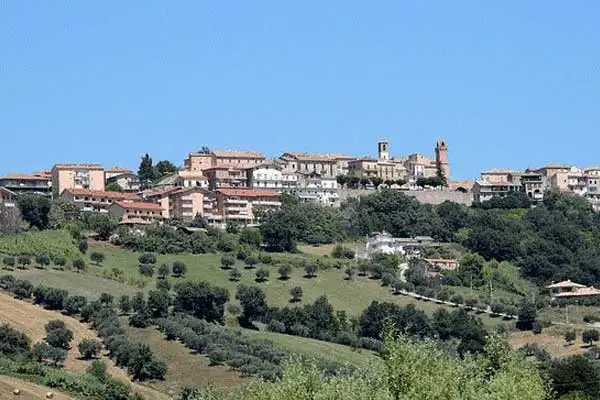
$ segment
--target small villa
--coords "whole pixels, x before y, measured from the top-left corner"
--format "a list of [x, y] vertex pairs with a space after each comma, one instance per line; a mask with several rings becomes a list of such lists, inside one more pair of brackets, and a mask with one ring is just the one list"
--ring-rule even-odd
[[588, 286], [581, 284], [576, 283], [569, 280], [564, 280], [566, 281], [557, 282], [547, 286], [546, 288], [550, 290], [553, 298], [565, 298], [584, 297], [600, 295], [600, 290], [592, 286]]
[[431, 267], [435, 267], [440, 269], [441, 270], [454, 270], [458, 268], [459, 264], [458, 260], [454, 259], [424, 259], [424, 261], [428, 263]]

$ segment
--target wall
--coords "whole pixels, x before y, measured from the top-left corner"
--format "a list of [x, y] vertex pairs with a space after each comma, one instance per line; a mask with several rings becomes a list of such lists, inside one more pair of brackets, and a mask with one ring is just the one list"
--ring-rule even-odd
[[[404, 195], [415, 197], [419, 202], [427, 204], [440, 204], [445, 201], [449, 201], [466, 205], [471, 205], [473, 201], [473, 193], [466, 193], [451, 191], [403, 191]], [[349, 198], [367, 195], [375, 193], [376, 192], [373, 190], [343, 189], [339, 190], [340, 201], [343, 202]]]

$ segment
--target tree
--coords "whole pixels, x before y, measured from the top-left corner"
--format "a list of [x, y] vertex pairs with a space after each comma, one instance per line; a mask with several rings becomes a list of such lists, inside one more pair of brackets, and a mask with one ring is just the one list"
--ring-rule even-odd
[[168, 279], [164, 279], [158, 278], [156, 282], [156, 289], [161, 290], [168, 292], [170, 291], [172, 286], [171, 285], [170, 281]]
[[373, 184], [376, 189], [383, 183], [383, 179], [379, 177], [372, 177], [371, 179], [371, 183]]
[[82, 357], [87, 360], [94, 358], [96, 358], [102, 349], [102, 345], [100, 341], [91, 339], [84, 339], [78, 343], [78, 349]]
[[347, 177], [344, 175], [337, 175], [336, 178], [336, 180], [338, 184], [341, 188], [343, 188], [347, 181]]
[[114, 300], [114, 296], [113, 295], [109, 293], [104, 292], [100, 294], [99, 301], [104, 307], [112, 306]]
[[600, 336], [598, 331], [593, 329], [589, 329], [582, 332], [582, 341], [590, 346], [590, 347], [593, 346], [594, 342], [599, 340]]
[[140, 275], [147, 277], [152, 277], [154, 273], [154, 269], [153, 265], [149, 264], [139, 264], [138, 269]]
[[304, 269], [305, 271], [305, 277], [310, 278], [312, 278], [316, 276], [317, 268], [318, 268], [316, 264], [307, 264]]
[[242, 276], [242, 273], [236, 268], [234, 268], [229, 271], [229, 280], [235, 282], [240, 280]]
[[267, 280], [270, 274], [270, 273], [267, 269], [263, 268], [261, 268], [256, 271], [256, 281], [259, 282], [263, 282]]
[[15, 257], [11, 256], [7, 256], [3, 258], [3, 264], [5, 267], [5, 269], [11, 269], [16, 265], [16, 261]]
[[14, 286], [14, 292], [15, 296], [19, 299], [27, 299], [31, 298], [33, 291], [34, 288], [31, 282], [26, 280], [16, 280]]
[[87, 373], [95, 377], [101, 382], [105, 382], [107, 377], [107, 367], [105, 362], [101, 360], [94, 360], [90, 365], [86, 371], [86, 373]]
[[252, 256], [248, 256], [244, 261], [245, 265], [246, 263], [247, 268], [251, 268], [249, 269], [256, 268], [254, 267], [258, 264], [258, 260], [256, 257]]
[[178, 169], [174, 164], [167, 160], [161, 160], [155, 165], [154, 170], [154, 179], [158, 180], [159, 179], [165, 176], [173, 173], [178, 171]]
[[292, 267], [290, 265], [286, 264], [281, 264], [278, 269], [279, 277], [280, 280], [288, 280], [292, 271]]
[[536, 320], [537, 313], [536, 306], [532, 301], [527, 298], [523, 298], [519, 307], [518, 312], [518, 319], [516, 325], [517, 329], [524, 330], [533, 330], [533, 325]]
[[0, 354], [7, 356], [11, 356], [29, 353], [30, 347], [30, 339], [23, 333], [12, 328], [7, 324], [2, 324], [0, 327]]
[[55, 257], [53, 261], [55, 266], [59, 267], [61, 268], [58, 268], [62, 270], [64, 266], [65, 266], [67, 261], [66, 258], [62, 257]]
[[111, 235], [115, 232], [119, 225], [119, 221], [117, 218], [104, 214], [93, 214], [88, 217], [88, 223], [89, 227], [95, 231], [99, 239], [105, 241], [109, 239]]
[[387, 272], [382, 275], [382, 286], [389, 286], [393, 284], [396, 279], [396, 277], [392, 274]]
[[569, 330], [566, 331], [564, 335], [564, 338], [568, 345], [571, 345], [572, 343], [576, 338], [576, 334], [574, 330], [569, 329]]
[[182, 282], [174, 286], [175, 297], [173, 303], [173, 311], [190, 314], [200, 319], [205, 319], [209, 322], [216, 322], [223, 323], [224, 319], [225, 303], [229, 302], [229, 292], [223, 288], [217, 287], [205, 282]]
[[82, 254], [86, 254], [89, 248], [87, 240], [84, 239], [79, 241], [78, 246], [79, 249]]
[[183, 277], [186, 275], [187, 271], [187, 267], [185, 263], [181, 261], [175, 261], [172, 266], [173, 275], [176, 277]]
[[0, 202], [0, 235], [9, 235], [17, 233], [19, 230], [22, 220], [20, 211], [18, 207], [9, 206], [3, 202]]
[[72, 263], [73, 268], [79, 273], [79, 272], [84, 271], [86, 266], [84, 260], [82, 259], [74, 259]]
[[42, 343], [38, 343], [33, 346], [32, 351], [33, 358], [39, 362], [47, 361], [51, 363], [52, 365], [57, 366], [66, 360], [67, 354], [66, 349], [54, 347], [47, 343], [43, 342]]
[[129, 296], [127, 295], [122, 295], [119, 300], [119, 307], [120, 311], [124, 314], [128, 314], [131, 311], [132, 307], [131, 300]]
[[104, 260], [105, 259], [105, 255], [104, 254], [100, 252], [95, 251], [91, 253], [90, 256], [91, 261], [95, 263], [96, 265], [100, 265]]
[[67, 315], [76, 315], [80, 313], [82, 308], [87, 305], [87, 299], [83, 296], [76, 295], [67, 297], [64, 301], [64, 310]]
[[157, 260], [156, 256], [154, 253], [150, 253], [146, 252], [147, 253], [143, 253], [138, 256], [138, 262], [141, 264], [155, 264]]
[[27, 255], [22, 255], [18, 257], [18, 264], [21, 265], [21, 269], [26, 269], [31, 263], [31, 257]]
[[43, 269], [44, 267], [49, 265], [51, 263], [51, 259], [47, 254], [43, 253], [36, 256], [36, 263], [37, 263], [39, 267]]
[[241, 229], [239, 235], [239, 244], [245, 244], [251, 247], [257, 249], [261, 247], [262, 241], [260, 230], [252, 228], [246, 228]]
[[143, 292], [137, 292], [133, 297], [131, 301], [131, 308], [134, 312], [138, 313], [141, 313], [146, 310], [147, 306], [144, 296]]
[[301, 301], [301, 299], [303, 295], [303, 291], [301, 287], [297, 286], [293, 288], [292, 288], [290, 292], [290, 294], [292, 297], [291, 302], [293, 302], [293, 303]]
[[160, 265], [158, 269], [158, 276], [162, 279], [166, 279], [171, 273], [171, 268], [168, 264], [164, 263]]
[[235, 266], [235, 258], [234, 260], [233, 256], [229, 255], [225, 254], [227, 255], [223, 255], [220, 260], [221, 266], [221, 268], [225, 269], [229, 269], [233, 267], [234, 264]]
[[171, 300], [169, 293], [163, 290], [151, 290], [148, 295], [148, 299], [147, 304], [153, 318], [161, 318], [167, 316]]
[[166, 364], [155, 359], [149, 346], [141, 344], [136, 344], [132, 349], [128, 365], [128, 372], [134, 380], [143, 381], [150, 379], [163, 379], [166, 374], [167, 370]]
[[565, 396], [571, 393], [578, 393], [582, 395], [581, 397], [572, 397], [574, 399], [596, 399], [600, 397], [600, 370], [594, 361], [582, 355], [575, 356], [556, 358], [549, 362], [548, 371], [547, 370], [549, 380], [551, 380], [553, 388], [557, 398], [564, 399], [572, 399]]
[[45, 327], [47, 334], [46, 341], [50, 346], [60, 348], [67, 350], [69, 349], [69, 344], [73, 337], [73, 332], [66, 327], [63, 321], [59, 320], [52, 320], [47, 323]]
[[48, 217], [51, 207], [51, 202], [47, 197], [35, 194], [22, 194], [17, 197], [17, 201], [23, 221], [27, 222], [38, 229], [47, 229], [49, 226], [49, 217]]
[[138, 176], [143, 187], [147, 187], [154, 182], [155, 178], [155, 172], [152, 159], [147, 152], [142, 158], [138, 170]]
[[105, 186], [105, 190], [111, 192], [118, 192], [120, 193], [124, 191], [122, 187], [115, 181], [109, 181]]
[[267, 312], [268, 308], [266, 301], [266, 296], [263, 290], [259, 287], [253, 286], [239, 285], [236, 294], [236, 299], [239, 300], [242, 312], [239, 318], [240, 325], [246, 327], [250, 327], [252, 321], [261, 317]]
[[363, 262], [358, 265], [358, 271], [359, 271], [358, 275], [361, 276], [366, 276], [367, 273], [370, 267], [368, 263]]

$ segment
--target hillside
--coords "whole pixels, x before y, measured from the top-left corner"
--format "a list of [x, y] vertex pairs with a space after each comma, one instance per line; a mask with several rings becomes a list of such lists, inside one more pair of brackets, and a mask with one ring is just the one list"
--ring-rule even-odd
[[[50, 392], [53, 393], [53, 400], [72, 400], [73, 398], [62, 393], [58, 392], [54, 389], [42, 386], [16, 378], [8, 376], [0, 376], [0, 400], [16, 399], [23, 400], [47, 400], [46, 394]], [[14, 395], [14, 390], [18, 390], [20, 391], [19, 395]]]

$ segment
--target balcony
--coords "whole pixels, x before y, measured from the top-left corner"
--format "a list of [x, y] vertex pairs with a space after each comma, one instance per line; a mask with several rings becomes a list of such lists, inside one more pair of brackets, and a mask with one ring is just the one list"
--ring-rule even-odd
[[225, 202], [225, 204], [241, 204], [245, 205], [249, 202], [247, 200], [237, 199], [226, 199]]
[[277, 206], [275, 207], [281, 206], [281, 202], [277, 201], [269, 201], [257, 200], [259, 201], [255, 201], [251, 204], [255, 205], [266, 206]]

